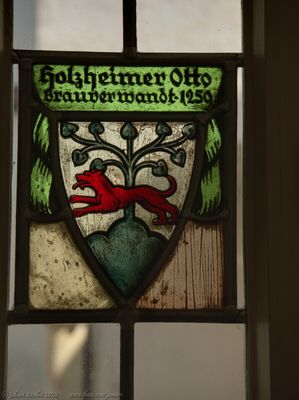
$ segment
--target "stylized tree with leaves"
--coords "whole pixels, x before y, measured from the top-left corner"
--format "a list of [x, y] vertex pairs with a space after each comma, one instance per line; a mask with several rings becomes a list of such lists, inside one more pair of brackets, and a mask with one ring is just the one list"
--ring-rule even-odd
[[125, 182], [125, 186], [129, 188], [135, 185], [137, 174], [143, 169], [150, 168], [153, 175], [158, 177], [162, 177], [168, 175], [168, 167], [166, 162], [162, 158], [157, 161], [149, 160], [141, 160], [149, 154], [159, 152], [165, 153], [170, 155], [170, 161], [183, 169], [186, 161], [186, 153], [182, 146], [187, 140], [194, 140], [196, 132], [194, 123], [188, 123], [183, 126], [180, 137], [173, 140], [166, 140], [172, 133], [172, 129], [167, 123], [163, 122], [157, 123], [155, 131], [157, 136], [149, 143], [134, 151], [134, 141], [138, 136], [138, 132], [135, 126], [129, 122], [123, 124], [120, 130], [120, 135], [122, 139], [126, 141], [126, 151], [103, 139], [103, 134], [105, 130], [104, 125], [100, 122], [91, 122], [89, 125], [90, 139], [84, 138], [77, 134], [79, 126], [73, 123], [66, 122], [62, 124], [61, 134], [63, 138], [72, 140], [84, 146], [79, 149], [75, 149], [72, 154], [72, 159], [75, 166], [82, 165], [88, 161], [90, 152], [96, 150], [102, 150], [112, 153], [118, 159], [109, 159], [95, 158], [90, 165], [90, 169], [96, 169], [105, 171], [108, 166], [114, 166], [121, 170], [124, 176]]
[[[133, 186], [138, 172], [144, 168], [151, 168], [154, 176], [165, 176], [167, 172], [167, 166], [164, 160], [152, 161], [141, 161], [144, 153], [164, 150], [169, 154], [174, 163], [183, 167], [185, 162], [186, 156], [185, 152], [180, 146], [185, 140], [194, 138], [194, 125], [190, 123], [185, 125], [182, 130], [182, 136], [174, 142], [165, 142], [166, 138], [172, 134], [171, 127], [164, 123], [157, 123], [156, 128], [156, 137], [154, 141], [138, 151], [138, 154], [133, 154], [133, 142], [138, 134], [134, 125], [128, 123], [123, 125], [120, 133], [127, 142], [127, 151], [125, 152], [109, 143], [103, 141], [104, 126], [98, 122], [94, 122], [89, 125], [91, 136], [90, 140], [78, 136], [79, 125], [67, 122], [62, 124], [61, 135], [65, 138], [74, 139], [78, 144], [82, 144], [83, 148], [74, 150], [72, 156], [75, 165], [83, 164], [88, 161], [90, 149], [105, 149], [117, 155], [117, 160], [104, 160], [97, 158], [90, 163], [92, 168], [105, 170], [108, 165], [118, 166], [124, 174], [127, 187]], [[49, 127], [48, 120], [43, 114], [39, 114], [36, 123], [33, 134], [33, 140], [36, 151], [32, 166], [31, 179], [31, 205], [35, 211], [45, 214], [50, 214], [55, 211], [54, 204], [51, 200], [52, 196], [52, 173], [49, 161], [50, 157], [49, 146]], [[205, 153], [199, 190], [199, 196], [194, 205], [195, 212], [201, 215], [208, 216], [219, 210], [221, 199], [220, 156], [222, 143], [220, 131], [214, 118], [209, 122], [205, 149]]]

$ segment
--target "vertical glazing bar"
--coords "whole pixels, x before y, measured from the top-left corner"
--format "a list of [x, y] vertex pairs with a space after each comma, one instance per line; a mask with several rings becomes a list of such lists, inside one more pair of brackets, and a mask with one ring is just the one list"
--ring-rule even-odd
[[224, 134], [223, 138], [224, 146], [224, 172], [223, 177], [224, 199], [229, 206], [230, 212], [229, 216], [224, 225], [224, 306], [235, 309], [237, 304], [236, 277], [236, 176], [237, 126], [237, 67], [236, 63], [228, 62], [225, 68], [224, 92], [230, 103], [229, 108], [224, 117]]
[[7, 329], [8, 280], [10, 223], [11, 162], [12, 126], [12, 109], [11, 105], [12, 79], [12, 67], [11, 63], [12, 47], [12, 18], [13, 10], [12, 1], [0, 0], [0, 85], [1, 89], [0, 104], [0, 133], [0, 156], [1, 160], [0, 177], [1, 185], [0, 208], [0, 235], [1, 239], [0, 250], [0, 394], [5, 390], [6, 351]]
[[15, 283], [15, 310], [19, 313], [27, 312], [28, 304], [29, 246], [29, 222], [26, 216], [29, 207], [30, 189], [30, 151], [32, 134], [30, 100], [31, 102], [31, 75], [32, 67], [31, 60], [24, 59], [20, 61], [19, 72], [20, 76], [19, 80], [20, 104], [19, 111], [19, 133], [21, 128], [23, 133], [19, 135], [18, 148], [18, 165], [17, 188], [17, 213], [16, 236], [16, 260]]
[[136, 19], [136, 0], [123, 0], [123, 50], [125, 55], [130, 57], [134, 57], [136, 55], [137, 47]]
[[237, 188], [236, 199], [237, 203], [236, 207], [237, 227], [236, 254], [237, 258], [236, 262], [237, 274], [237, 305], [238, 309], [245, 309], [245, 284], [243, 250], [243, 209], [244, 211], [243, 203], [244, 199], [243, 192], [243, 68], [238, 68], [238, 99], [237, 104], [238, 108], [237, 113]]
[[93, 392], [92, 381], [91, 377], [93, 369], [93, 358], [94, 354], [93, 341], [93, 327], [90, 323], [88, 326], [88, 335], [86, 343], [83, 349], [83, 386], [82, 390], [84, 394], [83, 396], [83, 400], [86, 400], [91, 397], [88, 395]]
[[133, 400], [134, 396], [134, 323], [126, 320], [121, 325], [121, 347], [120, 370], [120, 391], [122, 400]]

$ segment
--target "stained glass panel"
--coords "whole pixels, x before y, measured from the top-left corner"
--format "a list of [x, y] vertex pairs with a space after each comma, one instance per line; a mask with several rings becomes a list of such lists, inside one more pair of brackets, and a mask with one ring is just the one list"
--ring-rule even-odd
[[[225, 270], [224, 238], [225, 224], [220, 218], [225, 194], [222, 177], [225, 128], [223, 115], [228, 108], [223, 99], [225, 69], [221, 65], [187, 66], [128, 66], [64, 63], [52, 64], [34, 62], [31, 69], [33, 80], [31, 119], [26, 128], [31, 148], [30, 157], [22, 161], [25, 169], [29, 167], [28, 181], [30, 188], [28, 195], [30, 213], [22, 218], [30, 220], [29, 302], [32, 309], [89, 310], [110, 308], [131, 300], [140, 309], [213, 309], [221, 310], [224, 306], [223, 290]], [[60, 249], [56, 257], [54, 248]], [[40, 250], [37, 244], [45, 243]], [[72, 246], [78, 249], [71, 254]], [[63, 289], [66, 278], [68, 282]]]

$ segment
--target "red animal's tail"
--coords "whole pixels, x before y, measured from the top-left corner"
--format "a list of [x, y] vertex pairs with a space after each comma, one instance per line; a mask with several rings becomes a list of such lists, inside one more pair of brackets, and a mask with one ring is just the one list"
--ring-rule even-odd
[[168, 189], [164, 191], [161, 191], [161, 193], [163, 196], [164, 197], [168, 197], [172, 195], [176, 192], [177, 188], [177, 184], [175, 178], [169, 175], [167, 175], [166, 178], [167, 178], [170, 185]]

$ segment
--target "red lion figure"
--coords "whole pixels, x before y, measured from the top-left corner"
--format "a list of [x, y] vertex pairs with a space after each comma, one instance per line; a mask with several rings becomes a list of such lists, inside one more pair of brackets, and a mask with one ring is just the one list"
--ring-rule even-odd
[[86, 207], [72, 209], [74, 217], [80, 217], [90, 213], [105, 213], [114, 212], [127, 207], [132, 204], [137, 203], [150, 212], [156, 214], [157, 217], [153, 219], [153, 224], [158, 225], [175, 224], [178, 219], [178, 210], [176, 206], [168, 202], [166, 198], [174, 194], [177, 188], [176, 180], [171, 176], [166, 176], [169, 183], [169, 189], [162, 191], [147, 185], [140, 185], [130, 188], [126, 188], [122, 186], [117, 186], [112, 183], [102, 171], [96, 170], [90, 170], [80, 174], [76, 174], [76, 178], [77, 182], [73, 185], [73, 189], [89, 187], [95, 192], [95, 196], [72, 195], [69, 199], [71, 203], [88, 203]]

